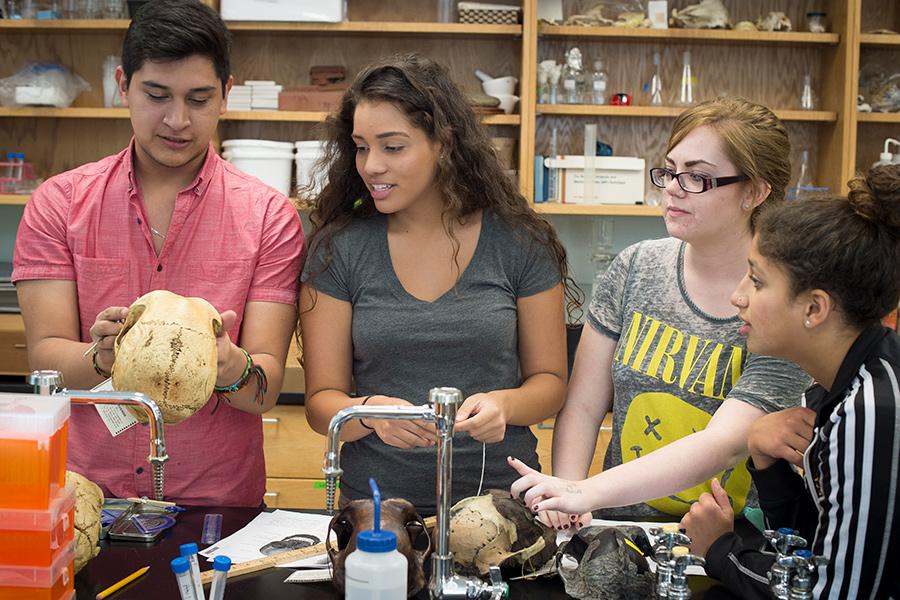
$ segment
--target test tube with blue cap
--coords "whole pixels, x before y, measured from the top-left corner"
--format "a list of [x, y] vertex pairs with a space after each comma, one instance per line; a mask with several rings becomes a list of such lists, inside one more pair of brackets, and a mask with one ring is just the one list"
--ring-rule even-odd
[[197, 557], [198, 551], [198, 545], [195, 543], [186, 543], [179, 546], [181, 557], [186, 558], [189, 562], [191, 570], [191, 576], [195, 591], [195, 596], [197, 600], [205, 600], [205, 596], [200, 577], [199, 562]]
[[232, 562], [230, 558], [224, 555], [216, 556], [213, 562], [213, 568], [214, 572], [210, 592], [209, 600], [223, 600], [224, 593], [227, 580], [227, 573], [231, 566]]
[[183, 557], [179, 557], [171, 560], [171, 567], [176, 576], [178, 588], [180, 593], [181, 600], [198, 600], [194, 590], [194, 583], [190, 572], [191, 568], [188, 559]]

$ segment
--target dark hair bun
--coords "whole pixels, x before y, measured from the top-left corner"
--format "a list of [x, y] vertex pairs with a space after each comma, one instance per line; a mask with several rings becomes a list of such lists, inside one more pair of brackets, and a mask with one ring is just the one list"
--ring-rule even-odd
[[849, 182], [850, 191], [848, 195], [849, 202], [854, 211], [862, 217], [874, 223], [880, 224], [890, 231], [893, 236], [900, 237], [900, 164], [876, 167], [872, 169], [866, 177], [856, 177]]

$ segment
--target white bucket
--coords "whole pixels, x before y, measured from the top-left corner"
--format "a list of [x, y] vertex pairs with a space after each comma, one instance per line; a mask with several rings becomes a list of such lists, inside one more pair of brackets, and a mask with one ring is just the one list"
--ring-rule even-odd
[[293, 152], [248, 148], [234, 147], [223, 152], [223, 158], [232, 164], [238, 169], [257, 178], [286, 196], [290, 194], [292, 162], [294, 157]]
[[[320, 192], [325, 182], [325, 174], [321, 173], [317, 180], [313, 182], [313, 169], [316, 163], [324, 154], [325, 142], [314, 141], [299, 141], [294, 144], [297, 150], [295, 158], [297, 191], [301, 199], [310, 199]], [[311, 189], [306, 189], [310, 184], [314, 184]]]
[[221, 142], [224, 149], [241, 148], [254, 148], [292, 152], [295, 145], [290, 142], [282, 142], [269, 140], [253, 139], [232, 139]]

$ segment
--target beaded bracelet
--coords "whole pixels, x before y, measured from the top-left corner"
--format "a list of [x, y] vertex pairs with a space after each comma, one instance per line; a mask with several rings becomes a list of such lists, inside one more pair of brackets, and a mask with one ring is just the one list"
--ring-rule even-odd
[[250, 375], [251, 369], [253, 365], [252, 360], [248, 352], [242, 348], [239, 348], [244, 354], [246, 358], [246, 364], [241, 376], [233, 383], [227, 386], [214, 386], [214, 392], [225, 393], [235, 392], [242, 388], [246, 383]]
[[99, 365], [97, 361], [97, 357], [99, 350], [96, 346], [93, 350], [91, 360], [94, 371], [105, 379], [111, 378], [111, 373], [103, 370]]

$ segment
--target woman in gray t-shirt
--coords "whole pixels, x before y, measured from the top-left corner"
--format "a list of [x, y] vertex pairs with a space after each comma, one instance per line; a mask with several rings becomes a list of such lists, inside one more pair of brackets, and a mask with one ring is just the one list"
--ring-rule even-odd
[[[616, 258], [595, 293], [576, 357], [565, 405], [557, 418], [553, 443], [553, 479], [543, 476], [514, 460], [510, 462], [523, 477], [512, 488], [513, 494], [524, 493], [529, 506], [545, 512], [541, 518], [560, 529], [590, 520], [591, 509], [609, 509], [604, 516], [680, 518], [718, 476], [737, 511], [757, 500], [744, 462], [748, 429], [758, 417], [796, 403], [809, 379], [798, 367], [783, 360], [748, 353], [730, 297], [746, 272], [754, 220], [764, 205], [782, 201], [790, 173], [788, 132], [769, 109], [741, 99], [722, 98], [688, 109], [675, 120], [663, 168], [650, 169], [651, 182], [663, 189], [664, 219], [671, 238], [642, 242], [626, 249]], [[613, 432], [602, 473], [586, 480], [600, 423], [609, 410], [613, 412]]]
[[[453, 502], [487, 488], [509, 486], [517, 474], [505, 464], [505, 457], [514, 452], [537, 469], [536, 442], [528, 427], [556, 413], [565, 397], [566, 364], [564, 295], [568, 289], [565, 252], [549, 224], [534, 213], [502, 169], [479, 122], [442, 66], [411, 54], [363, 69], [343, 99], [341, 109], [326, 120], [328, 181], [315, 203], [309, 255], [302, 278], [300, 312], [306, 381], [306, 415], [313, 429], [324, 434], [333, 415], [351, 405], [425, 405], [430, 387], [459, 387], [465, 399], [458, 412], [452, 479]], [[434, 426], [414, 421], [365, 419], [352, 421], [343, 428], [341, 500], [369, 497], [368, 477], [376, 478], [384, 497], [407, 497], [423, 515], [435, 512]]]

